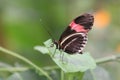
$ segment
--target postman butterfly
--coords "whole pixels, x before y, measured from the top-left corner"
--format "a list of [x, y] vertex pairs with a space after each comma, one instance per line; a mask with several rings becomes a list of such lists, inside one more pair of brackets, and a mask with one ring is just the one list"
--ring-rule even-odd
[[92, 14], [84, 13], [86, 14], [83, 14], [74, 19], [68, 26], [62, 34], [59, 39], [59, 41], [54, 41], [54, 45], [55, 44], [57, 49], [61, 50], [69, 54], [73, 54], [77, 53], [82, 54], [82, 52], [87, 42], [87, 38], [88, 40], [87, 35], [88, 33], [92, 28], [94, 22], [94, 18]]

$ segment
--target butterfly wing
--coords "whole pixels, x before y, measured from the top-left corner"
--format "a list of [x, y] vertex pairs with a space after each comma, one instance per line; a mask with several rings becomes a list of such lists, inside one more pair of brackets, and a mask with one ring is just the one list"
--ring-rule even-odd
[[84, 48], [86, 43], [87, 43], [87, 35], [84, 33], [76, 33], [72, 34], [63, 39], [61, 43], [60, 44], [60, 49], [61, 49], [66, 52], [70, 54], [77, 53], [81, 53]]
[[[65, 30], [62, 34], [59, 40], [60, 43], [65, 37], [75, 33], [78, 32], [85, 32], [83, 33], [87, 32], [86, 33], [90, 30], [92, 26], [94, 21], [94, 17], [90, 14], [85, 13], [85, 14], [82, 15], [74, 19], [70, 24]], [[75, 24], [72, 24], [73, 23]]]
[[77, 32], [74, 31], [76, 30], [70, 30], [72, 29], [68, 26], [65, 30], [60, 37], [59, 42], [61, 42], [65, 37]]
[[92, 27], [94, 21], [94, 17], [90, 14], [84, 14], [78, 17], [73, 20], [62, 34], [58, 42], [59, 48], [60, 49], [61, 49], [66, 52], [70, 54], [73, 54], [79, 52], [77, 53], [81, 53], [84, 48], [86, 43], [87, 43], [87, 34], [88, 32]]

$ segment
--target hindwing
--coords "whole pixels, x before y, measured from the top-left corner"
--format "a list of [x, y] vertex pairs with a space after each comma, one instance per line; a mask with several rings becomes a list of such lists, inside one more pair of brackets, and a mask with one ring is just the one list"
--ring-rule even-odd
[[86, 43], [87, 43], [87, 34], [83, 33], [76, 33], [72, 34], [64, 38], [59, 44], [60, 45], [60, 49], [61, 49], [66, 52], [70, 54], [77, 53], [81, 53], [84, 48]]

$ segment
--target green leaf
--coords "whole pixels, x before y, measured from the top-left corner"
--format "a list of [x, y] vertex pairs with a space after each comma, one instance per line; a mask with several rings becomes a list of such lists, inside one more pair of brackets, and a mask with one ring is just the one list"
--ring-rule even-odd
[[56, 48], [55, 44], [54, 46], [52, 40], [50, 39], [45, 42], [44, 43], [47, 48], [48, 48], [49, 52], [49, 54], [55, 63], [65, 72], [79, 72], [77, 71], [83, 72], [89, 69], [94, 69], [96, 66], [96, 62], [95, 61], [88, 52], [87, 52], [83, 54], [77, 54], [77, 53], [73, 55], [71, 55], [65, 52], [61, 51], [57, 49]]
[[49, 53], [49, 51], [46, 47], [42, 46], [35, 46], [34, 49], [39, 51], [44, 54]]

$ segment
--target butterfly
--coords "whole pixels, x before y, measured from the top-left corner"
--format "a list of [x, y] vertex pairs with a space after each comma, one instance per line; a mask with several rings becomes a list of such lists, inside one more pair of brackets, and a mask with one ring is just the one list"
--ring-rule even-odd
[[58, 41], [54, 41], [55, 45], [56, 45], [57, 49], [61, 50], [69, 54], [73, 54], [78, 53], [82, 54], [82, 52], [86, 44], [88, 39], [87, 35], [88, 33], [92, 28], [94, 22], [94, 18], [92, 14], [84, 13], [86, 14], [83, 14], [74, 19], [68, 26], [65, 30], [60, 37]]

